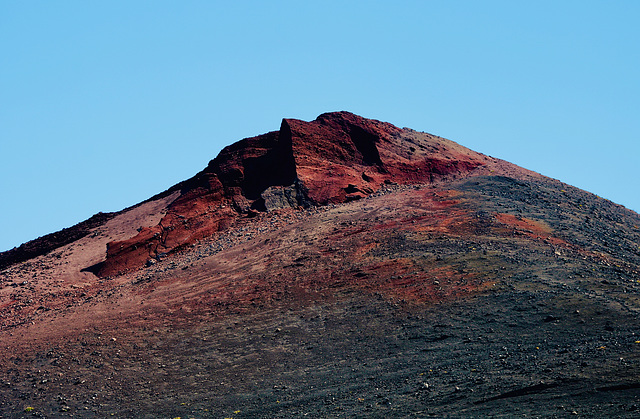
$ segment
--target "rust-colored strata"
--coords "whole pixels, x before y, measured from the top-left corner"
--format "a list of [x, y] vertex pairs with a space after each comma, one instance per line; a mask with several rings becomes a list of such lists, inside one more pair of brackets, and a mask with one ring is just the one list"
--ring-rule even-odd
[[293, 119], [284, 119], [279, 130], [255, 137], [245, 139], [225, 148], [205, 169], [192, 178], [171, 189], [180, 191], [180, 196], [169, 206], [167, 213], [157, 226], [141, 230], [139, 234], [127, 240], [109, 243], [106, 260], [92, 269], [100, 276], [109, 276], [140, 268], [150, 261], [161, 259], [165, 254], [220, 231], [224, 231], [240, 217], [285, 207], [309, 206], [341, 203], [364, 198], [388, 184], [407, 184], [433, 182], [444, 179], [467, 176], [479, 167], [495, 167], [495, 160], [462, 147], [455, 143], [432, 135], [399, 128], [391, 124], [363, 118], [345, 111], [320, 115], [316, 120], [309, 122]]

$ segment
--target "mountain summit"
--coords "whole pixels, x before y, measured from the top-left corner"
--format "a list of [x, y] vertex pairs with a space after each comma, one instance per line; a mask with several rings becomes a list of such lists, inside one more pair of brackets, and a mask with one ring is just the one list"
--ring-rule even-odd
[[344, 112], [326, 113], [311, 122], [284, 118], [278, 130], [229, 145], [198, 174], [137, 205], [115, 213], [101, 213], [77, 225], [0, 254], [0, 416], [153, 417], [420, 417], [537, 416], [636, 417], [640, 408], [640, 215], [582, 190], [466, 148], [447, 139]]
[[180, 193], [167, 209], [167, 213], [156, 226], [143, 229], [136, 237], [123, 241], [109, 243], [106, 261], [95, 268], [99, 276], [106, 276], [141, 267], [150, 260], [158, 259], [175, 249], [227, 228], [238, 216], [290, 207], [294, 208], [343, 203], [369, 196], [389, 184], [420, 184], [492, 173], [510, 174], [519, 178], [536, 176], [522, 169], [472, 151], [446, 139], [408, 129], [400, 129], [391, 124], [364, 118], [344, 111], [320, 115], [315, 121], [309, 122], [293, 119], [283, 119], [280, 130], [240, 141], [226, 148], [201, 173], [169, 190]]

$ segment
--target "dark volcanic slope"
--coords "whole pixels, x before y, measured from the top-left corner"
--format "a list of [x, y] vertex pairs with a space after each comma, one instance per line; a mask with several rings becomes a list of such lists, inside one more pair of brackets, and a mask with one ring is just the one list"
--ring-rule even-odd
[[0, 252], [0, 270], [10, 266], [48, 253], [63, 246], [74, 242], [84, 237], [90, 233], [92, 229], [96, 228], [115, 216], [115, 213], [98, 213], [90, 218], [72, 227], [67, 228], [57, 232], [49, 234], [21, 245], [8, 251]]
[[[637, 417], [640, 406], [640, 318], [640, 215], [578, 189], [473, 152], [446, 140], [346, 114], [327, 114], [310, 123], [285, 119], [281, 130], [227, 147], [204, 171], [158, 198], [114, 217], [77, 241], [3, 271], [0, 284], [0, 416], [17, 417], [34, 413], [41, 416], [117, 417], [514, 417]], [[165, 233], [162, 256], [126, 273], [99, 277], [80, 269], [103, 262], [106, 243], [125, 243], [121, 249], [153, 243], [147, 230]]]

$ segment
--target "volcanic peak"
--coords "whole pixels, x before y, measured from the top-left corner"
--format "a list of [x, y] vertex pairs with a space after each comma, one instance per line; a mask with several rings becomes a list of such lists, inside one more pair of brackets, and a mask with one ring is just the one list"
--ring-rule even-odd
[[[80, 224], [0, 254], [0, 417], [79, 415], [85, 417], [161, 417], [225, 415], [241, 411], [244, 417], [296, 417], [303, 411], [314, 417], [355, 416], [509, 416], [515, 411], [534, 416], [638, 417], [640, 350], [637, 326], [640, 319], [640, 215], [592, 194], [467, 149], [446, 139], [341, 112], [322, 115], [312, 122], [284, 119], [279, 130], [243, 140], [226, 148], [199, 174], [140, 204], [117, 213], [99, 214]], [[112, 277], [100, 280], [83, 268], [93, 265], [92, 272]]]
[[200, 173], [170, 189], [166, 193], [179, 191], [179, 196], [168, 206], [166, 214], [156, 226], [142, 229], [136, 236], [129, 239], [108, 243], [106, 260], [90, 269], [100, 276], [107, 276], [138, 268], [172, 251], [228, 228], [237, 218], [286, 207], [303, 207], [341, 203], [366, 197], [387, 184], [431, 183], [443, 179], [467, 176], [481, 168], [495, 167], [498, 161], [436, 136], [407, 129], [401, 129], [389, 123], [364, 118], [348, 112], [324, 113], [311, 122], [294, 119], [283, 119], [279, 130], [239, 141], [225, 148]]

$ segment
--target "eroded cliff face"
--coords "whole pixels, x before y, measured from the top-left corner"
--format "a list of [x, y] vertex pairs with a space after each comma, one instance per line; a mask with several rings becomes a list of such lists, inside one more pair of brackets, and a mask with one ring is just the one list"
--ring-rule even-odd
[[385, 184], [407, 184], [432, 182], [444, 179], [468, 176], [479, 168], [495, 167], [497, 161], [439, 137], [406, 129], [401, 129], [391, 124], [365, 118], [346, 112], [321, 114], [315, 121], [307, 122], [294, 119], [284, 119], [279, 130], [255, 137], [245, 139], [225, 148], [202, 172], [173, 188], [180, 190], [180, 195], [169, 207], [166, 214], [157, 226], [142, 229], [138, 235], [127, 240], [108, 243], [106, 260], [92, 269], [100, 276], [108, 276], [139, 268], [174, 250], [229, 227], [237, 218], [284, 207], [323, 205], [361, 199], [377, 191]]

